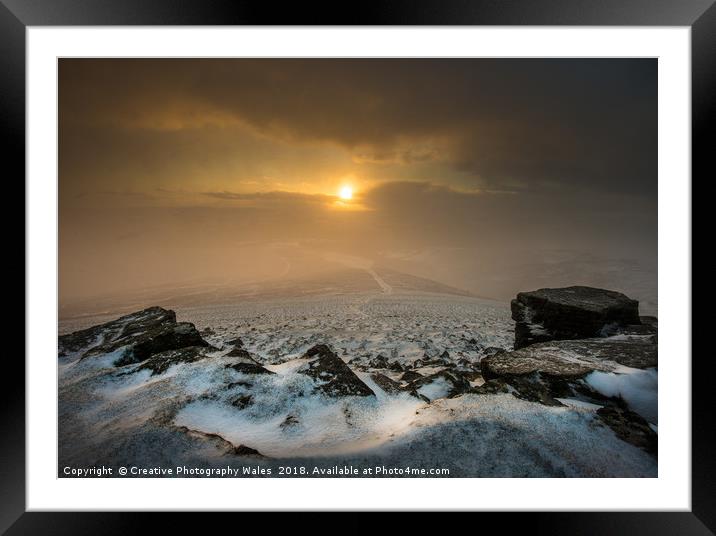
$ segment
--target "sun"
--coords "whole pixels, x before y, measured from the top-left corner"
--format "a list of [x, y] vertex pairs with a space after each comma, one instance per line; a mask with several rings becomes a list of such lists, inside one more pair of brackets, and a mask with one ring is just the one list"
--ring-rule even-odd
[[353, 196], [353, 190], [351, 186], [349, 185], [345, 185], [341, 187], [339, 191], [339, 195], [340, 199], [345, 200], [351, 200]]

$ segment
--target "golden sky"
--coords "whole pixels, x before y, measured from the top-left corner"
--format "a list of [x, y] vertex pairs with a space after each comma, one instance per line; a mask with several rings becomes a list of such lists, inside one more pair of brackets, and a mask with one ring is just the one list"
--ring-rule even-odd
[[[362, 255], [376, 262], [409, 258], [424, 273], [437, 273], [452, 283], [478, 290], [496, 272], [558, 250], [656, 266], [656, 60], [326, 59], [289, 60], [271, 59], [61, 59], [59, 65], [60, 297], [67, 298], [205, 277], [252, 278], [274, 262], [263, 250], [286, 245]], [[482, 265], [481, 283], [469, 278]]]

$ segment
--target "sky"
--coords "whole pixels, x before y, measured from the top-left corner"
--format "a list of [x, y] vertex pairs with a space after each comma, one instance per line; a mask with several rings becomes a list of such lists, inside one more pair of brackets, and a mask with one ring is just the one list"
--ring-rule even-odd
[[656, 304], [657, 228], [657, 63], [655, 59], [60, 59], [59, 64], [59, 269], [61, 302], [157, 286], [216, 280], [242, 283], [306, 277], [334, 266], [330, 259], [351, 257], [503, 300], [531, 287], [588, 284], [609, 286]]

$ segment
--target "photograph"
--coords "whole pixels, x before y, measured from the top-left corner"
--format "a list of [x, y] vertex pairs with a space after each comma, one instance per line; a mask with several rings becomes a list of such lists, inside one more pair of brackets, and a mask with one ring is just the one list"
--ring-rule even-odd
[[658, 140], [659, 60], [655, 57], [516, 58], [462, 57], [228, 57], [162, 58], [58, 57], [57, 62], [57, 286], [57, 478], [658, 478]]

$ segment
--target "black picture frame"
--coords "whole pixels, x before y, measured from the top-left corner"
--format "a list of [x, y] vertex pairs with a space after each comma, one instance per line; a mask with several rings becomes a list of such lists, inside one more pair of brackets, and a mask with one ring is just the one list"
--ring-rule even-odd
[[[207, 0], [0, 0], [0, 128], [4, 131], [3, 166], [6, 187], [18, 186], [25, 173], [25, 32], [28, 26], [137, 25], [470, 25], [690, 26], [692, 39], [692, 200], [708, 202], [716, 173], [712, 157], [716, 110], [716, 0], [400, 0], [358, 3], [351, 9], [347, 3], [318, 4]], [[713, 423], [711, 356], [709, 351], [694, 355], [692, 362], [692, 508], [691, 512], [623, 513], [510, 513], [510, 525], [525, 524], [533, 534], [714, 534], [716, 530], [716, 427]], [[10, 534], [113, 534], [144, 526], [156, 514], [86, 513], [30, 513], [25, 511], [25, 363], [7, 353], [4, 365], [2, 440], [0, 446], [0, 531]], [[693, 239], [709, 231], [709, 220], [697, 221], [692, 211]], [[709, 302], [714, 292], [700, 287], [699, 301]], [[185, 529], [207, 521], [183, 518]], [[696, 326], [706, 321], [692, 314]], [[690, 356], [669, 356], [687, 362]], [[501, 514], [482, 514], [490, 520]], [[697, 258], [692, 246], [692, 267]]]

